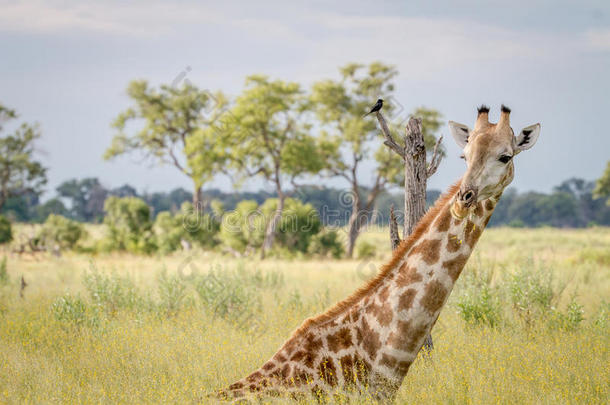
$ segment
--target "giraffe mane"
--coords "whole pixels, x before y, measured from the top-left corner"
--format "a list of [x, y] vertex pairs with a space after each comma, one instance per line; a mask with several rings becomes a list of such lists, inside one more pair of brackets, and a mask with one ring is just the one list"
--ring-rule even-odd
[[299, 335], [311, 327], [322, 324], [331, 320], [341, 314], [348, 308], [356, 303], [370, 292], [375, 290], [405, 256], [415, 243], [428, 228], [439, 213], [457, 192], [461, 183], [461, 178], [436, 200], [434, 206], [430, 208], [417, 224], [414, 230], [409, 237], [401, 242], [398, 247], [394, 250], [392, 258], [384, 265], [374, 278], [371, 279], [349, 296], [343, 300], [338, 302], [323, 313], [308, 319], [293, 333], [292, 337]]

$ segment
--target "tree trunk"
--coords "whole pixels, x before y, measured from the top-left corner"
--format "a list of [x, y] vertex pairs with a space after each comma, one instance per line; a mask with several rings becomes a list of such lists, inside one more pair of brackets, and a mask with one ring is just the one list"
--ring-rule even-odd
[[414, 118], [410, 118], [406, 127], [405, 134], [405, 169], [404, 174], [405, 178], [404, 193], [404, 210], [403, 239], [406, 239], [413, 231], [416, 225], [426, 212], [426, 197], [427, 179], [426, 150], [423, 135], [421, 131], [421, 119]]
[[285, 198], [284, 194], [280, 192], [278, 195], [278, 203], [277, 207], [272, 216], [271, 220], [268, 222], [262, 247], [261, 252], [261, 259], [265, 259], [266, 252], [272, 248], [274, 242], [276, 230], [280, 222], [284, 207], [285, 202]]
[[285, 201], [285, 196], [282, 189], [281, 185], [279, 167], [276, 166], [275, 171], [275, 180], [276, 190], [278, 197], [278, 204], [274, 212], [272, 217], [268, 223], [266, 229], [265, 233], [265, 237], [261, 249], [261, 259], [265, 259], [266, 252], [272, 248], [274, 242], [276, 230], [281, 218], [283, 212]]
[[352, 211], [349, 219], [348, 226], [347, 256], [350, 259], [353, 255], [353, 250], [354, 250], [356, 241], [360, 231], [360, 223], [359, 219], [360, 213], [360, 197], [357, 190], [355, 190], [352, 195]]
[[194, 188], [192, 200], [194, 213], [195, 212], [199, 213], [203, 212], [203, 200], [201, 186], [195, 185]]

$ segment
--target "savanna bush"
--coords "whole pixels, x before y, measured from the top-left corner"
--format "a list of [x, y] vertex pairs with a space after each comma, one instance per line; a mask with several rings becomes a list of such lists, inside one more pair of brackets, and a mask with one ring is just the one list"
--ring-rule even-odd
[[8, 284], [10, 280], [7, 269], [7, 259], [5, 255], [0, 261], [0, 287]]
[[159, 306], [163, 312], [170, 316], [174, 315], [185, 306], [187, 295], [187, 286], [184, 280], [178, 274], [169, 275], [165, 269], [159, 274], [158, 281], [158, 292], [160, 301]]
[[108, 232], [106, 240], [106, 248], [110, 250], [117, 250], [126, 251], [134, 253], [142, 253], [149, 254], [156, 250], [156, 245], [154, 241], [153, 225], [149, 206], [141, 199], [134, 197], [125, 197], [121, 198], [113, 196], [106, 199], [104, 206], [105, 213], [104, 223], [107, 227]]
[[243, 200], [237, 204], [234, 210], [225, 214], [222, 221], [219, 237], [223, 244], [235, 251], [243, 253], [250, 249], [261, 247], [264, 237], [265, 222], [261, 212], [259, 211], [257, 202], [252, 200]]
[[127, 277], [122, 277], [116, 274], [108, 275], [99, 272], [96, 268], [92, 267], [91, 271], [84, 273], [84, 284], [94, 305], [104, 310], [109, 314], [114, 315], [119, 309], [135, 309], [140, 310], [146, 308], [146, 302], [131, 279]]
[[189, 201], [182, 204], [180, 211], [172, 215], [170, 212], [161, 212], [157, 217], [154, 224], [154, 231], [159, 251], [163, 253], [171, 252], [180, 248], [182, 241], [197, 245], [201, 247], [207, 248], [215, 246], [218, 242], [216, 237], [220, 228], [220, 224], [215, 218], [208, 214], [198, 213], [193, 210], [193, 206]]
[[[322, 225], [317, 210], [310, 204], [305, 204], [300, 201], [295, 199], [287, 198], [285, 202], [285, 206], [277, 231], [276, 239], [279, 245], [292, 251], [296, 251], [306, 253], [312, 237], [321, 231]], [[267, 220], [271, 219], [277, 207], [278, 201], [275, 197], [265, 201], [260, 208], [264, 216]]]
[[9, 220], [4, 216], [0, 215], [0, 244], [8, 243], [8, 242], [12, 241], [13, 238], [11, 224]]
[[311, 254], [324, 257], [330, 257], [338, 259], [344, 255], [344, 247], [343, 243], [340, 239], [338, 232], [335, 230], [325, 230], [311, 237], [310, 243], [307, 251]]
[[[255, 201], [249, 200], [242, 201], [236, 206], [235, 210], [224, 215], [220, 231], [220, 238], [222, 242], [232, 249], [240, 253], [260, 247], [263, 243], [266, 226], [277, 207], [278, 200], [274, 198], [266, 200], [260, 207]], [[303, 203], [298, 200], [287, 198], [285, 202], [285, 207], [277, 229], [276, 240], [277, 247], [292, 251], [307, 253], [312, 237], [320, 232], [322, 225], [318, 213], [312, 205]]]
[[86, 234], [84, 227], [81, 223], [64, 217], [60, 215], [53, 214], [49, 215], [39, 231], [37, 236], [40, 244], [48, 248], [57, 247], [61, 249], [73, 249], [76, 245]]
[[356, 250], [356, 254], [357, 258], [362, 259], [374, 258], [377, 250], [376, 247], [372, 243], [362, 240], [361, 240], [357, 243]]
[[88, 326], [90, 327], [99, 325], [99, 319], [95, 311], [87, 305], [87, 303], [79, 296], [73, 296], [67, 292], [66, 294], [56, 299], [51, 306], [54, 317], [59, 321], [78, 326]]

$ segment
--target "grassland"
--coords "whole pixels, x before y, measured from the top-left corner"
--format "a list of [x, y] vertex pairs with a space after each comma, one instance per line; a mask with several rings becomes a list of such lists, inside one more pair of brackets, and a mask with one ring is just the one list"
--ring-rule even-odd
[[[169, 256], [143, 257], [115, 254], [93, 256], [81, 254], [18, 256], [7, 253], [7, 275], [0, 290], [0, 403], [191, 403], [245, 375], [265, 361], [303, 320], [345, 296], [371, 276], [390, 254], [386, 230], [368, 231], [362, 238], [380, 247], [374, 258], [358, 260], [305, 259], [281, 260], [238, 259], [209, 252], [182, 253]], [[398, 394], [397, 403], [610, 403], [610, 229], [594, 228], [583, 230], [534, 229], [491, 229], [486, 231], [433, 331], [436, 346], [431, 358], [416, 361]], [[19, 285], [22, 274], [28, 285], [20, 299]], [[372, 401], [366, 395], [350, 403]]]

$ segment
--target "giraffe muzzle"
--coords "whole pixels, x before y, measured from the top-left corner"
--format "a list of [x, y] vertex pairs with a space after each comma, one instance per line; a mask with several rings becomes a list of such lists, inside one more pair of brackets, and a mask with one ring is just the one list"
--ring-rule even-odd
[[466, 189], [461, 189], [458, 195], [458, 199], [463, 207], [465, 208], [469, 208], [475, 204], [477, 200], [478, 192], [479, 191], [475, 188], [464, 188]]

